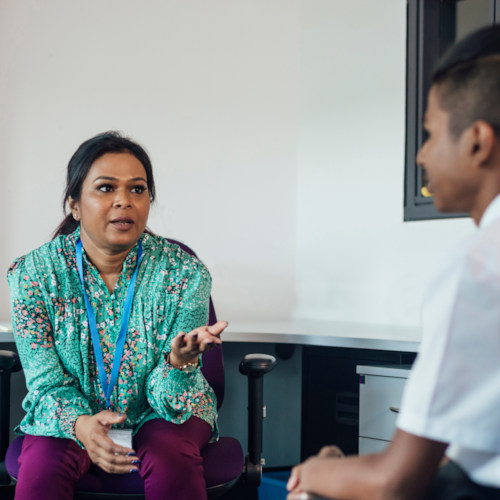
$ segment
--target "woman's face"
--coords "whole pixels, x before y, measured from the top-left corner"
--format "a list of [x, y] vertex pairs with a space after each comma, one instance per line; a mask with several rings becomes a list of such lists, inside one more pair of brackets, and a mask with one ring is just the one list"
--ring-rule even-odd
[[145, 230], [150, 208], [150, 200], [147, 185], [146, 172], [141, 162], [134, 155], [127, 153], [108, 153], [96, 160], [92, 165], [83, 183], [80, 201], [74, 201], [71, 197], [68, 201], [74, 217], [80, 221], [82, 238], [86, 237], [90, 239], [94, 245], [105, 251], [116, 253], [129, 249], [136, 243]]

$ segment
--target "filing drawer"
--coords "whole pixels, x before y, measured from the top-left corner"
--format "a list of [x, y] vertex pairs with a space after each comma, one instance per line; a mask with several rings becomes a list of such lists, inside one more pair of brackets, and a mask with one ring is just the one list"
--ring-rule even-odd
[[397, 412], [390, 410], [400, 408], [403, 393], [409, 372], [409, 369], [378, 367], [358, 367], [357, 371], [360, 375], [360, 399], [359, 432], [360, 438], [368, 438], [386, 441], [391, 441], [396, 428]]
[[404, 361], [413, 361], [415, 354], [363, 349], [310, 346], [304, 346], [302, 372], [303, 381], [302, 390], [301, 441], [301, 461], [317, 454], [324, 445], [336, 444], [348, 455], [359, 453], [359, 376], [356, 371], [359, 366], [382, 364], [401, 367]]
[[387, 448], [391, 441], [387, 441], [375, 439], [360, 437], [359, 440], [359, 455], [363, 455], [375, 453], [379, 453], [383, 451]]

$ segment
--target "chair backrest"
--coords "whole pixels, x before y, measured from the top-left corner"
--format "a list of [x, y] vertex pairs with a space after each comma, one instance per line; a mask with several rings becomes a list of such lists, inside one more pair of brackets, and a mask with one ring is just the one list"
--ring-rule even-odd
[[[217, 409], [219, 410], [222, 404], [224, 396], [224, 368], [222, 346], [221, 347], [217, 347], [204, 354], [202, 358], [203, 364], [202, 371], [206, 379], [215, 392], [217, 399]], [[166, 238], [169, 242], [177, 245], [188, 254], [197, 257], [195, 252], [190, 248], [184, 244], [175, 240]], [[215, 324], [217, 319], [212, 299], [210, 296], [209, 313], [209, 325]]]

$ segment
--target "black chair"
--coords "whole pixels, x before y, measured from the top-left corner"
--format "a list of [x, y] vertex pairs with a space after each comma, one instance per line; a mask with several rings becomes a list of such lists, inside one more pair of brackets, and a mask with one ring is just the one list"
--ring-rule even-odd
[[[262, 446], [263, 402], [263, 376], [275, 367], [276, 359], [272, 356], [261, 354], [249, 354], [240, 362], [240, 372], [248, 377], [248, 444], [249, 452], [245, 458], [240, 444], [235, 438], [221, 437], [217, 442], [208, 444], [202, 453], [208, 499], [216, 498], [228, 491], [239, 480], [243, 480], [251, 487], [260, 486], [262, 473], [261, 458]], [[0, 485], [6, 485], [16, 481], [19, 470], [18, 460], [22, 447], [23, 437], [18, 437], [9, 445], [10, 384], [11, 374], [22, 369], [19, 357], [10, 351], [0, 351]], [[144, 499], [144, 486], [141, 476], [132, 474], [116, 475], [106, 473], [96, 465], [92, 464], [87, 474], [76, 484], [74, 499], [119, 499], [135, 500]], [[203, 373], [218, 398], [218, 410], [222, 404], [224, 395], [224, 369], [222, 349], [214, 349], [203, 355]], [[212, 300], [210, 298], [209, 324], [214, 324], [217, 320]], [[192, 255], [196, 255], [190, 248], [174, 240], [168, 240]]]

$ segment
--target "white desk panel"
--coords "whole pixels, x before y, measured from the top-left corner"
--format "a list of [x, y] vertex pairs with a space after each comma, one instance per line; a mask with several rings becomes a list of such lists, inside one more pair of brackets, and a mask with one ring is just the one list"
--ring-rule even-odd
[[282, 321], [261, 321], [231, 322], [220, 338], [225, 342], [253, 342], [282, 343], [337, 347], [344, 347], [383, 350], [409, 352], [417, 352], [421, 339], [421, 328], [400, 326], [309, 320], [287, 320]]
[[13, 333], [12, 326], [10, 323], [6, 322], [0, 322], [0, 343], [10, 342], [14, 342], [14, 338]]

